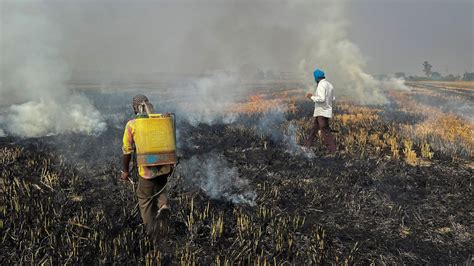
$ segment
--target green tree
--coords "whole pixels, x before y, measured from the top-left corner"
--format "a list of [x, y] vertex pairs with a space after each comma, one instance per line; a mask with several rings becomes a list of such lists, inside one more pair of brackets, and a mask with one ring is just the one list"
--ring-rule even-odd
[[432, 66], [428, 61], [424, 61], [423, 66], [423, 71], [426, 75], [427, 77], [431, 77], [432, 73]]

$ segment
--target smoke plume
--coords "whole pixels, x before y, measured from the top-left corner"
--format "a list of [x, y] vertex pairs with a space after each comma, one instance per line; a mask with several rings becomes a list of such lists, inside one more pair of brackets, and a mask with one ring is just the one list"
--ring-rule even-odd
[[382, 84], [372, 76], [365, 72], [366, 61], [364, 57], [361, 53], [357, 45], [350, 40], [347, 34], [349, 22], [346, 18], [345, 13], [345, 3], [341, 0], [327, 2], [323, 5], [317, 5], [310, 1], [297, 1], [294, 5], [300, 7], [305, 6], [309, 9], [318, 9], [318, 12], [309, 15], [310, 19], [304, 28], [306, 37], [303, 43], [304, 58], [301, 59], [299, 65], [300, 71], [306, 74], [306, 83], [310, 88], [314, 82], [310, 73], [317, 67], [324, 70], [328, 79], [335, 85], [336, 91], [336, 95], [347, 95], [356, 101], [363, 104], [377, 104], [386, 103], [387, 101], [381, 90]]
[[297, 140], [297, 134], [299, 130], [297, 125], [296, 125], [292, 122], [290, 122], [286, 131], [285, 134], [284, 142], [286, 149], [290, 154], [304, 157], [307, 159], [311, 159], [315, 158], [315, 154], [312, 150], [308, 149], [303, 149], [299, 144]]
[[255, 205], [256, 194], [254, 190], [250, 188], [249, 181], [239, 176], [238, 168], [232, 166], [226, 161], [224, 157], [210, 153], [200, 156], [193, 156], [191, 159], [183, 161], [178, 168], [178, 173], [185, 177], [186, 181], [192, 185], [201, 188], [210, 198], [215, 199], [227, 200], [236, 204], [247, 204], [253, 206]]
[[240, 83], [240, 78], [236, 72], [215, 71], [202, 77], [196, 78], [189, 81], [184, 87], [184, 89], [177, 89], [175, 90], [187, 92], [180, 97], [176, 107], [179, 115], [189, 122], [193, 126], [203, 123], [211, 125], [218, 122], [228, 124], [234, 122], [237, 117], [235, 113], [230, 112], [230, 108], [235, 102], [239, 101], [242, 94]]
[[43, 12], [41, 5], [34, 8], [29, 8], [20, 4], [11, 6], [5, 4], [9, 12], [3, 12], [1, 20], [2, 28], [0, 72], [2, 79], [0, 85], [0, 107], [3, 111], [3, 127], [7, 134], [25, 137], [36, 137], [70, 132], [85, 133], [98, 133], [105, 129], [106, 125], [102, 120], [100, 114], [85, 97], [78, 94], [74, 94], [67, 89], [66, 84], [69, 78], [68, 64], [62, 59], [60, 50], [61, 36], [58, 24], [50, 20]]
[[398, 90], [409, 91], [410, 89], [405, 85], [405, 81], [403, 78], [399, 78], [391, 77], [390, 78], [386, 78], [379, 81], [381, 84], [381, 88], [383, 88], [385, 90]]

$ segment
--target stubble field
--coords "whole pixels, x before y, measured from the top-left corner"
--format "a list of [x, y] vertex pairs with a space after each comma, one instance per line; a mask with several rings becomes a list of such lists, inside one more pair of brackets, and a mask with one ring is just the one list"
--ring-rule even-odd
[[129, 115], [128, 94], [93, 92], [88, 96], [101, 103], [99, 107], [115, 125], [99, 136], [71, 134], [30, 139], [7, 137], [0, 138], [0, 166], [4, 189], [4, 213], [0, 253], [1, 261], [7, 264], [16, 263], [52, 264], [65, 263], [155, 263], [221, 265], [232, 263], [262, 265], [296, 264], [458, 264], [472, 262], [474, 225], [473, 192], [473, 151], [472, 88], [416, 83], [407, 91], [386, 91], [390, 103], [374, 106], [363, 106], [339, 98], [331, 126], [335, 131], [339, 154], [333, 159], [323, 159], [325, 149], [320, 141], [310, 153], [299, 149], [310, 127], [313, 104], [305, 99], [303, 90], [287, 87], [261, 89], [227, 110], [232, 117], [207, 124], [178, 120], [178, 136], [180, 160], [175, 177], [167, 184], [173, 212], [168, 230], [160, 233], [157, 248], [153, 248], [152, 240], [145, 236], [134, 194], [136, 184], [119, 182], [121, 134]]

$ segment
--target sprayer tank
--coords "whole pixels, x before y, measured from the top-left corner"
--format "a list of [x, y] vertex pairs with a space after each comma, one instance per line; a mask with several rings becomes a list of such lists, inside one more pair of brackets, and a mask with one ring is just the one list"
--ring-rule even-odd
[[151, 166], [172, 164], [176, 164], [177, 160], [176, 151], [176, 138], [175, 130], [176, 132], [174, 115], [149, 114], [148, 118], [136, 118], [136, 128], [135, 132], [136, 136], [135, 144], [136, 146], [137, 164], [140, 166]]

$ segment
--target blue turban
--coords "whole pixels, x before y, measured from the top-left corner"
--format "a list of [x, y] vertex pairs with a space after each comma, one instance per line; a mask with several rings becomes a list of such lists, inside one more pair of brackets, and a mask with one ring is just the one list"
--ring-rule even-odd
[[315, 81], [316, 81], [321, 78], [324, 78], [325, 77], [325, 73], [322, 70], [316, 69], [313, 74], [314, 76]]

